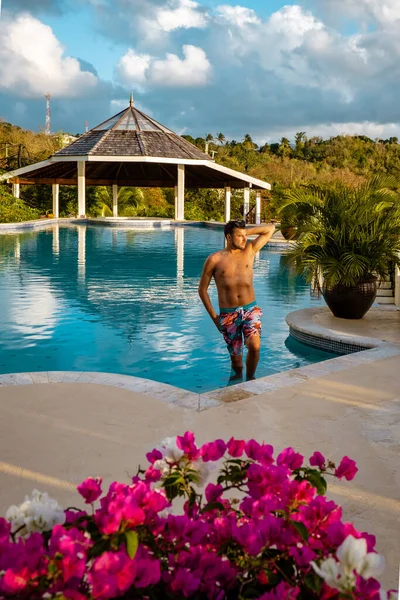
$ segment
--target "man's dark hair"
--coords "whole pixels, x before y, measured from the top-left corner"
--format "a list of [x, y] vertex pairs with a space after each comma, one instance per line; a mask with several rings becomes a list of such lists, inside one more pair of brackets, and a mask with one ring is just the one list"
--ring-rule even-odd
[[225, 225], [224, 230], [224, 234], [226, 238], [228, 234], [232, 235], [233, 231], [236, 229], [244, 229], [246, 228], [246, 224], [244, 220], [238, 221], [240, 220], [231, 220]]

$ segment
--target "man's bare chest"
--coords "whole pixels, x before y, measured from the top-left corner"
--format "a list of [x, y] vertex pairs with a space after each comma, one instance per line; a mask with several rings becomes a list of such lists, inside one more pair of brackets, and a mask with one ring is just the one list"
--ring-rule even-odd
[[220, 259], [215, 267], [214, 274], [215, 279], [251, 279], [253, 272], [253, 266], [254, 258], [247, 253], [244, 253], [237, 257], [225, 257]]

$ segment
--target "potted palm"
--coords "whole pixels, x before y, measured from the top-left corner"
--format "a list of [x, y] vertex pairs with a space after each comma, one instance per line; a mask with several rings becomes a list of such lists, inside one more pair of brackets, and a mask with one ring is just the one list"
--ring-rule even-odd
[[309, 185], [287, 191], [280, 210], [297, 209], [301, 217], [299, 221], [299, 238], [288, 253], [287, 260], [296, 266], [296, 271], [320, 289], [329, 308], [336, 317], [351, 319], [361, 319], [372, 305], [376, 297], [377, 279], [385, 279], [390, 272], [391, 264], [400, 265], [400, 200], [395, 179], [376, 177], [356, 188], [351, 188], [342, 184], [323, 186]]

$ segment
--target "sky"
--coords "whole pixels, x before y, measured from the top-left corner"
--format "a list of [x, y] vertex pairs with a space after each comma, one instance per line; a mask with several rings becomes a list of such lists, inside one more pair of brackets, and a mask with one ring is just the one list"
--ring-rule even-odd
[[240, 140], [248, 133], [259, 143], [277, 141], [283, 136], [293, 139], [296, 131], [326, 137], [341, 134], [363, 134], [372, 138], [400, 136], [400, 0], [301, 0], [286, 3], [279, 0], [108, 0], [0, 0], [0, 119], [37, 131], [45, 125], [45, 93], [51, 93], [52, 131], [84, 132], [86, 120], [90, 129], [127, 106], [132, 91], [137, 107], [178, 133], [200, 136], [222, 132], [226, 138]]

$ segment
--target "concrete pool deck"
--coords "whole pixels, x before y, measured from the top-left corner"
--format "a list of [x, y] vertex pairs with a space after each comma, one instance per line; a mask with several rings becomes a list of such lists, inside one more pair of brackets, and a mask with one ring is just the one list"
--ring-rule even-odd
[[331, 484], [329, 495], [344, 507], [345, 518], [362, 530], [376, 534], [379, 551], [386, 555], [387, 567], [383, 580], [386, 586], [397, 586], [400, 551], [400, 472], [399, 463], [400, 441], [400, 393], [398, 375], [400, 371], [400, 353], [390, 357], [352, 366], [308, 380], [293, 380], [293, 384], [199, 412], [163, 401], [131, 390], [86, 383], [54, 383], [30, 385], [0, 385], [0, 409], [3, 417], [0, 422], [0, 514], [4, 513], [10, 504], [19, 503], [34, 487], [47, 491], [64, 505], [81, 505], [74, 487], [88, 475], [103, 476], [106, 485], [115, 480], [128, 481], [139, 463], [144, 464], [145, 454], [167, 436], [193, 429], [200, 443], [220, 436], [227, 439], [232, 435], [245, 438], [253, 437], [273, 444], [277, 451], [291, 445], [308, 457], [317, 449], [336, 462], [345, 454], [355, 459], [359, 466], [359, 473], [353, 482]]

